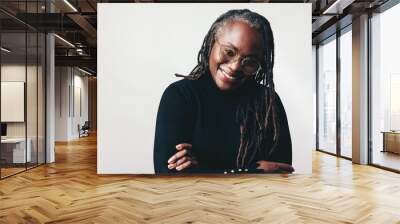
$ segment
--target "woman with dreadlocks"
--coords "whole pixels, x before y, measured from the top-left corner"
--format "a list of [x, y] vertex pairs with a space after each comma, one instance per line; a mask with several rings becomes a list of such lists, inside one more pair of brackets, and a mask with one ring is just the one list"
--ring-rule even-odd
[[158, 109], [154, 148], [154, 165], [156, 173], [197, 172], [203, 173], [216, 172], [293, 172], [291, 141], [285, 110], [274, 88], [273, 76], [274, 54], [274, 45], [273, 34], [268, 20], [264, 17], [247, 9], [241, 10], [231, 10], [223, 14], [213, 23], [204, 40], [198, 55], [198, 63], [188, 76], [176, 75], [185, 78], [170, 85], [164, 92]]

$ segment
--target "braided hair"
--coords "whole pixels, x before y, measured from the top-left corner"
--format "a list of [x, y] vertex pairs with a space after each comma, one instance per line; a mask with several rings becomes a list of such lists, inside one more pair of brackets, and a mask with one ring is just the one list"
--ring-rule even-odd
[[[240, 125], [240, 144], [237, 156], [237, 168], [248, 167], [258, 153], [267, 159], [276, 148], [279, 137], [279, 127], [276, 108], [275, 98], [276, 94], [274, 88], [273, 76], [274, 54], [274, 42], [271, 27], [267, 19], [259, 14], [246, 9], [239, 10], [231, 10], [221, 15], [217, 19], [212, 25], [204, 39], [197, 58], [198, 63], [188, 75], [182, 77], [192, 80], [197, 80], [204, 74], [209, 73], [209, 59], [212, 47], [222, 27], [231, 22], [236, 21], [243, 21], [260, 33], [262, 38], [263, 59], [260, 63], [262, 69], [251, 78], [257, 83], [261, 85], [262, 91], [250, 91], [247, 100], [240, 104], [237, 110], [236, 117]], [[271, 131], [273, 134], [272, 144], [267, 147], [264, 143], [270, 135]]]

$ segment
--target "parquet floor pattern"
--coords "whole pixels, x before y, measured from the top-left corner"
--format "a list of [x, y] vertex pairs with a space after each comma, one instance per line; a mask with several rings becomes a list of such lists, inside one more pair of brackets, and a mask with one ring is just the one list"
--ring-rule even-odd
[[92, 136], [78, 141], [56, 144], [56, 163], [42, 166], [0, 181], [0, 223], [214, 223], [352, 223], [400, 223], [400, 175], [368, 166], [354, 165], [349, 161], [318, 152], [313, 153], [313, 175], [307, 175], [220, 175], [211, 175], [176, 177], [168, 176], [160, 177], [140, 175], [96, 175], [96, 138]]

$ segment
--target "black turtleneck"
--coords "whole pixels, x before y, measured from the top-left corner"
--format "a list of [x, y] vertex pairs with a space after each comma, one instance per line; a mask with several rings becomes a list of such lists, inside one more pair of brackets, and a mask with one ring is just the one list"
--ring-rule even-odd
[[[207, 173], [220, 172], [236, 168], [236, 159], [240, 142], [240, 129], [236, 117], [236, 111], [238, 106], [245, 98], [247, 93], [255, 88], [261, 89], [261, 86], [251, 80], [238, 89], [233, 91], [220, 91], [209, 74], [205, 74], [197, 80], [191, 80], [183, 79], [173, 83], [167, 87], [162, 96], [158, 110], [155, 135], [154, 150], [154, 167], [156, 173], [175, 173], [175, 170], [169, 170], [167, 160], [177, 152], [175, 146], [180, 143], [188, 143], [192, 144], [192, 152], [196, 157], [199, 163], [197, 168], [192, 167], [183, 171], [185, 172], [196, 172]], [[291, 140], [285, 111], [279, 98], [276, 94], [277, 109], [280, 127], [278, 146], [274, 152], [265, 159], [265, 155], [257, 155], [255, 162], [260, 160], [264, 160], [280, 162], [291, 164], [292, 160]]]

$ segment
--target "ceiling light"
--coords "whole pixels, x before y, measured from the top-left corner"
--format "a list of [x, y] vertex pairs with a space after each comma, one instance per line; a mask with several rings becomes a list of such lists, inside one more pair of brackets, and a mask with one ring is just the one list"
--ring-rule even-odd
[[64, 0], [64, 1], [74, 12], [78, 12], [78, 10], [69, 2], [67, 1], [69, 0]]
[[56, 34], [53, 35], [68, 45], [73, 48], [75, 48], [75, 45], [74, 45], [70, 42], [60, 36]]
[[10, 53], [12, 51], [4, 47], [1, 47], [1, 51], [3, 51], [7, 53]]

